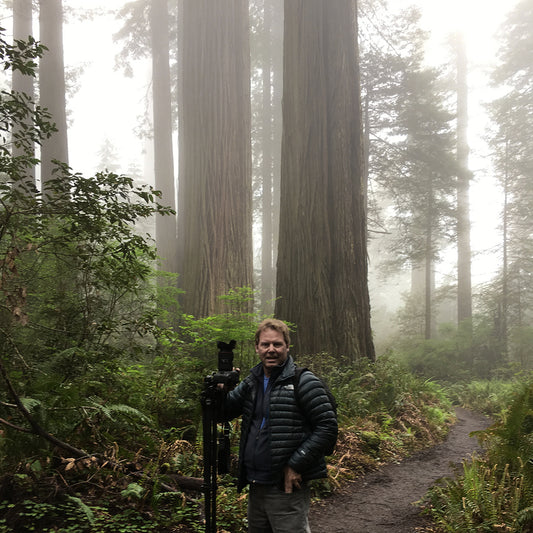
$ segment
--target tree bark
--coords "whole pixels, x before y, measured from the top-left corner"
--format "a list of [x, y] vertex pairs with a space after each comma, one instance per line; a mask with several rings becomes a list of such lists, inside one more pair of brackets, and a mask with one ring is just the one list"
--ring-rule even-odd
[[[14, 0], [13, 5], [13, 40], [27, 40], [29, 36], [33, 36], [32, 11], [32, 0]], [[33, 102], [35, 94], [34, 87], [34, 77], [14, 70], [12, 80], [12, 90], [18, 93], [25, 94]], [[24, 147], [13, 146], [13, 155], [15, 158], [20, 157], [34, 157], [35, 153], [34, 149], [29, 150]], [[31, 165], [26, 167], [25, 171], [26, 177], [30, 179], [34, 186], [36, 185], [35, 180], [35, 166]], [[13, 132], [14, 137], [19, 133], [23, 133], [24, 125], [14, 125]], [[30, 104], [30, 109], [33, 111], [34, 106]], [[31, 120], [27, 120], [28, 126]]]
[[251, 149], [250, 70], [248, 3], [243, 0], [198, 0], [183, 2], [182, 39], [181, 91], [179, 116], [180, 146], [179, 196], [178, 205], [178, 228], [180, 285], [185, 291], [182, 301], [184, 311], [197, 316], [207, 316], [223, 309], [218, 297], [233, 288], [252, 285]]
[[276, 315], [297, 325], [293, 351], [300, 354], [326, 352], [354, 360], [362, 357], [375, 358], [370, 326], [370, 310], [367, 280], [366, 217], [364, 191], [363, 153], [356, 23], [356, 1], [340, 0], [327, 3], [321, 0], [295, 0], [285, 3], [283, 118], [280, 235], [277, 269], [277, 288]]
[[41, 187], [46, 191], [46, 182], [52, 178], [54, 166], [53, 159], [68, 164], [68, 151], [65, 83], [63, 49], [63, 11], [62, 0], [40, 0], [39, 24], [40, 28], [40, 42], [48, 48], [40, 62], [39, 69], [40, 104], [50, 112], [58, 130], [50, 139], [44, 139], [41, 145]]
[[[153, 115], [153, 131], [155, 188], [162, 192], [161, 203], [176, 210], [176, 196], [174, 174], [171, 95], [169, 57], [169, 23], [168, 4], [167, 0], [152, 0], [151, 11], [152, 67]], [[156, 244], [161, 261], [161, 269], [168, 272], [177, 273], [177, 230], [176, 217], [157, 215], [156, 220]]]

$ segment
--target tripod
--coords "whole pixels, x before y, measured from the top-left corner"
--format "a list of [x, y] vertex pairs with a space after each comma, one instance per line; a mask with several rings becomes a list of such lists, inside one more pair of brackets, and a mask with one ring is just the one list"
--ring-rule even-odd
[[222, 417], [222, 410], [228, 387], [234, 387], [238, 381], [239, 373], [232, 369], [234, 341], [229, 344], [218, 342], [219, 352], [219, 371], [208, 376], [204, 380], [204, 389], [201, 396], [203, 435], [204, 477], [202, 489], [204, 493], [206, 526], [205, 533], [216, 533], [216, 507], [217, 473], [227, 473], [229, 469], [229, 458], [230, 448], [229, 433], [230, 429], [229, 423], [225, 421], [223, 432], [218, 433], [218, 424]]

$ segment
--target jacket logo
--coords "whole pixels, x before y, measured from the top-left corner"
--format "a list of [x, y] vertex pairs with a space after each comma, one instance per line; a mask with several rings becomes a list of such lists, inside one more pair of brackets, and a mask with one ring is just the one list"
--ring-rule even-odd
[[294, 390], [294, 384], [288, 384], [283, 387], [283, 388], [287, 390]]

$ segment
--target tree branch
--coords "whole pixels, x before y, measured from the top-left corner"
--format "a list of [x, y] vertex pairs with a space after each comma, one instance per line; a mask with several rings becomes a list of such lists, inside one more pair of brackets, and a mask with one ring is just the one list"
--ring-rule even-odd
[[[75, 447], [57, 438], [42, 428], [35, 420], [23, 404], [19, 396], [15, 390], [4, 366], [0, 358], [0, 372], [15, 403], [15, 406], [27, 421], [32, 429], [27, 429], [10, 423], [5, 420], [0, 418], [0, 423], [15, 430], [27, 433], [34, 433], [56, 446], [68, 452], [78, 459], [92, 457], [96, 457], [100, 464], [107, 464], [125, 474], [140, 479], [147, 479], [151, 482], [154, 481], [143, 472], [134, 472], [130, 471], [123, 465], [112, 460], [99, 457], [97, 454], [91, 454], [81, 449]], [[169, 476], [177, 485], [183, 489], [188, 490], [200, 491], [203, 481], [201, 478], [196, 478], [174, 474]], [[176, 488], [165, 483], [161, 483], [160, 487], [169, 492], [175, 492]]]
[[32, 431], [26, 428], [24, 428], [20, 426], [15, 425], [9, 422], [4, 419], [0, 418], [0, 424], [4, 425], [11, 428], [21, 432], [29, 433], [33, 433]]

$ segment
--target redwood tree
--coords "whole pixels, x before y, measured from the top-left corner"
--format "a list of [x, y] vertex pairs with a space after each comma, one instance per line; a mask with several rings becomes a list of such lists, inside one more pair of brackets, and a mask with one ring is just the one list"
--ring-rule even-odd
[[471, 330], [472, 308], [471, 263], [472, 258], [470, 233], [471, 229], [470, 216], [470, 205], [469, 194], [471, 174], [468, 167], [469, 149], [467, 134], [468, 130], [468, 98], [466, 45], [462, 36], [458, 36], [457, 41], [457, 160], [459, 173], [457, 183], [457, 234], [458, 266], [457, 274], [458, 278], [458, 298], [457, 303], [459, 324], [465, 322]]
[[[152, 0], [150, 12], [152, 51], [153, 126], [154, 136], [154, 163], [155, 187], [162, 192], [162, 202], [175, 210], [176, 202], [175, 196], [174, 167], [172, 144], [172, 116], [171, 83], [169, 60], [170, 41], [169, 36], [169, 13], [167, 0]], [[175, 216], [159, 216], [156, 221], [156, 240], [158, 253], [161, 258], [163, 270], [171, 272], [177, 272], [177, 229]]]
[[43, 140], [41, 147], [41, 180], [44, 188], [47, 180], [51, 178], [54, 165], [52, 160], [57, 160], [68, 164], [68, 152], [65, 83], [63, 48], [63, 9], [62, 0], [40, 0], [39, 5], [40, 9], [39, 14], [40, 38], [41, 43], [48, 48], [40, 62], [39, 69], [40, 104], [50, 112], [58, 130], [56, 134], [48, 139]]
[[357, 40], [356, 1], [293, 0], [285, 3], [283, 121], [279, 249], [278, 254], [276, 316], [296, 324], [297, 330], [294, 336], [294, 350], [298, 353], [327, 352], [356, 359], [362, 357], [375, 358], [370, 326], [370, 309], [367, 282], [366, 216], [365, 209], [362, 137]]
[[198, 316], [206, 316], [222, 309], [218, 297], [231, 289], [252, 284], [251, 163], [250, 59], [248, 29], [248, 2], [244, 0], [197, 0], [183, 2], [181, 9], [181, 51], [179, 114], [179, 144], [178, 257], [181, 288], [185, 290], [182, 303], [185, 312]]
[[[32, 12], [32, 0], [15, 0], [13, 3], [13, 38], [15, 43], [21, 40], [28, 40], [28, 36], [33, 36]], [[34, 110], [34, 76], [14, 69], [12, 77], [12, 91], [25, 95], [30, 112]], [[31, 144], [31, 148], [18, 142], [13, 142], [13, 157], [27, 157], [31, 158], [35, 157], [33, 142], [32, 140], [26, 141]], [[16, 140], [24, 136], [24, 132], [27, 131], [30, 121], [29, 116], [19, 124], [14, 124], [13, 129], [13, 138]], [[23, 172], [35, 183], [35, 168], [34, 164], [26, 164]]]

